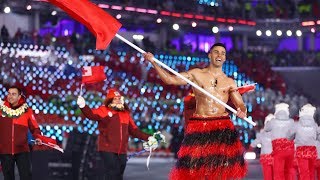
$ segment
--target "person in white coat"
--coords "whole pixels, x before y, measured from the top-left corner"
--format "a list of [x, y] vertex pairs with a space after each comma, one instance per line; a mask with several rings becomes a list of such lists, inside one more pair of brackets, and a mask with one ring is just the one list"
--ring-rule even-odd
[[[271, 132], [269, 131], [265, 131], [267, 130], [263, 129], [258, 133], [257, 134], [256, 139], [252, 142], [250, 146], [252, 147], [256, 147], [261, 144], [260, 162], [262, 167], [264, 180], [273, 180], [273, 162], [272, 151]], [[265, 117], [264, 126], [266, 126], [274, 117], [274, 115], [273, 114], [269, 114], [269, 115]]]
[[319, 133], [318, 127], [314, 119], [314, 115], [316, 108], [310, 104], [306, 104], [300, 109], [299, 114], [299, 121], [296, 125], [295, 130], [295, 138], [296, 152], [295, 156], [297, 160], [298, 164], [299, 179], [304, 180], [314, 180], [315, 170], [315, 165], [317, 157], [317, 151], [316, 146], [317, 140], [317, 136]]
[[268, 123], [265, 128], [266, 131], [271, 131], [271, 135], [272, 145], [273, 152], [272, 153], [274, 161], [273, 168], [274, 176], [274, 180], [294, 179], [295, 173], [293, 164], [294, 156], [294, 140], [293, 142], [294, 134], [294, 126], [295, 128], [294, 121], [289, 116], [289, 105], [285, 103], [280, 103], [275, 105], [275, 118]]

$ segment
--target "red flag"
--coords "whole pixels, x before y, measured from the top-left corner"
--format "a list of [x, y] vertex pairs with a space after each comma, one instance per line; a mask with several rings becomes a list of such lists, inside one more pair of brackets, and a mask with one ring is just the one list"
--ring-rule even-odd
[[63, 10], [70, 15], [70, 16], [86, 26], [96, 37], [96, 49], [101, 50], [106, 49], [109, 44], [115, 35], [122, 25], [114, 18], [99, 7], [87, 0], [49, 0], [49, 2], [57, 6]]
[[63, 153], [65, 151], [58, 145], [57, 144], [56, 140], [53, 139], [45, 136], [38, 136], [37, 138], [41, 140], [41, 146], [35, 146], [35, 149], [38, 150], [49, 150], [45, 147], [49, 147], [57, 150]]
[[38, 138], [44, 143], [49, 143], [57, 145], [57, 144], [56, 140], [52, 139], [52, 138], [44, 136], [38, 136], [40, 137], [36, 137]]
[[252, 84], [246, 85], [239, 87], [238, 86], [238, 91], [241, 95], [247, 92], [254, 91], [255, 89], [255, 85], [256, 83]]
[[106, 76], [104, 72], [104, 66], [86, 66], [82, 68], [82, 84], [90, 84], [98, 82], [103, 81], [106, 79]]

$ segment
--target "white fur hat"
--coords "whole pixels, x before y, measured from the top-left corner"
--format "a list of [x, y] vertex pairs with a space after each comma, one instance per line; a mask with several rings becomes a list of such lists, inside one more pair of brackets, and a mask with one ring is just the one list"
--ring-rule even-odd
[[314, 116], [314, 114], [316, 110], [316, 108], [310, 104], [308, 104], [304, 105], [300, 110], [299, 113], [299, 117], [304, 116]]
[[268, 114], [265, 118], [264, 124], [265, 124], [270, 121], [275, 117], [273, 114]]
[[281, 111], [286, 111], [289, 115], [289, 105], [285, 103], [278, 103], [280, 104], [276, 104], [275, 107], [275, 114], [280, 111], [283, 110]]

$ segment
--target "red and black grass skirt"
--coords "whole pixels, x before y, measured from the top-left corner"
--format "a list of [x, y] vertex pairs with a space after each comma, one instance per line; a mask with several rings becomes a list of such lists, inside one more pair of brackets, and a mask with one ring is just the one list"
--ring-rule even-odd
[[238, 134], [229, 116], [221, 117], [196, 117], [194, 116], [190, 118], [189, 123], [185, 132], [185, 136], [179, 151], [177, 163], [169, 175], [171, 180], [184, 180], [189, 179], [194, 180], [241, 179], [247, 174], [247, 166], [244, 160], [243, 153], [243, 148], [238, 136]]

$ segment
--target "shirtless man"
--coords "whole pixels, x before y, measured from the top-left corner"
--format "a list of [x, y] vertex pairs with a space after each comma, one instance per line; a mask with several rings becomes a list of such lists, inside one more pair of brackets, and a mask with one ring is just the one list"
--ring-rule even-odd
[[[170, 174], [170, 179], [239, 179], [245, 177], [247, 170], [242, 154], [242, 146], [237, 133], [224, 106], [216, 102], [195, 88], [193, 88], [196, 101], [196, 109], [194, 115], [190, 119], [185, 132], [185, 137], [178, 153], [178, 160], [176, 165]], [[210, 60], [210, 65], [204, 69], [196, 68], [180, 74], [204, 89], [225, 103], [230, 99], [237, 108], [237, 116], [241, 118], [246, 117], [246, 107], [241, 96], [237, 90], [237, 86], [233, 79], [227, 77], [222, 70], [222, 66], [226, 59], [226, 49], [223, 43], [216, 43], [210, 49], [208, 56]], [[188, 83], [176, 76], [169, 73], [158, 65], [153, 59], [152, 53], [147, 53], [143, 56], [153, 65], [161, 79], [165, 84], [176, 85], [185, 85]]]

